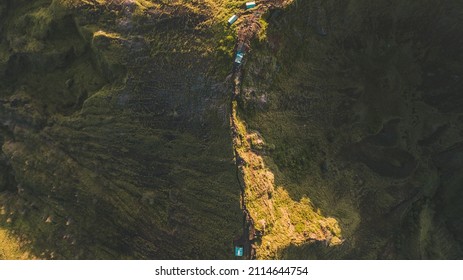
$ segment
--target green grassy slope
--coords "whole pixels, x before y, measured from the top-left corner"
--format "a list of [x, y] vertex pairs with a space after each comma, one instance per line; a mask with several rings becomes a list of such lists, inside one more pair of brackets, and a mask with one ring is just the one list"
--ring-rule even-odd
[[[227, 77], [231, 70], [236, 25], [228, 28], [225, 20], [246, 1], [202, 1], [8, 0], [0, 2], [0, 227], [20, 240], [21, 248], [9, 247], [11, 255], [45, 258], [178, 259], [232, 259], [232, 240], [241, 234], [242, 213], [229, 127], [231, 82]], [[356, 0], [343, 1], [295, 0], [287, 9], [271, 11], [260, 23], [263, 27], [246, 56], [242, 93], [237, 103], [237, 115], [246, 126], [244, 151], [264, 168], [249, 170], [247, 178], [258, 186], [275, 185], [275, 193], [264, 194], [277, 210], [257, 215], [289, 218], [293, 226], [280, 227], [265, 239], [273, 242], [261, 256], [285, 258], [462, 258], [461, 186], [463, 165], [462, 88], [462, 8], [461, 2]], [[315, 241], [334, 234], [337, 246], [327, 246], [330, 241], [306, 244], [306, 227], [320, 234], [309, 237]], [[254, 173], [268, 175], [261, 185]]]
[[226, 70], [214, 62], [230, 52], [226, 37], [232, 33], [224, 30], [225, 24], [214, 17], [208, 8], [196, 3], [172, 6], [162, 1], [141, 1], [131, 4], [109, 4], [104, 1], [9, 1], [1, 37], [1, 95], [2, 146], [1, 171], [2, 177], [0, 203], [7, 211], [0, 218], [1, 225], [32, 241], [32, 251], [42, 258], [160, 258], [165, 259], [232, 258], [232, 239], [241, 233], [241, 212], [239, 208], [239, 188], [236, 177], [228, 125], [228, 92], [223, 83]]

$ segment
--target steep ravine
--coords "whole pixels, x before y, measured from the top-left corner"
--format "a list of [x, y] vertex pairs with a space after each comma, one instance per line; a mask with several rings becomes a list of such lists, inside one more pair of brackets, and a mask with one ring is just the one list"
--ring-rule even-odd
[[[242, 94], [242, 78], [244, 74], [244, 66], [236, 64], [232, 75], [233, 89], [231, 104], [231, 126], [236, 163], [239, 171], [239, 180], [242, 187], [242, 209], [244, 213], [244, 240], [246, 240], [246, 250], [249, 258], [257, 258], [261, 259], [278, 258], [281, 250], [292, 244], [300, 245], [317, 241], [323, 241], [329, 246], [335, 246], [342, 243], [341, 229], [334, 218], [326, 218], [313, 205], [307, 197], [303, 197], [300, 201], [293, 200], [283, 186], [276, 186], [273, 173], [266, 163], [269, 159], [264, 160], [262, 156], [268, 148], [265, 142], [257, 131], [249, 131], [246, 126], [245, 121], [240, 117], [238, 99]], [[244, 48], [248, 53], [251, 49], [251, 42], [258, 33], [261, 27], [259, 23], [260, 17], [271, 9], [282, 8], [290, 3], [283, 1], [268, 1], [260, 3], [258, 7], [241, 22], [238, 28], [238, 41], [235, 49]]]

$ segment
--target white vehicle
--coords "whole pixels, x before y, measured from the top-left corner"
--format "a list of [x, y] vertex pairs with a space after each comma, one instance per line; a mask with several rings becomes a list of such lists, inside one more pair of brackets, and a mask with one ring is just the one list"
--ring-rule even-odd
[[234, 15], [228, 19], [228, 24], [231, 25], [238, 19], [238, 16], [236, 15]]

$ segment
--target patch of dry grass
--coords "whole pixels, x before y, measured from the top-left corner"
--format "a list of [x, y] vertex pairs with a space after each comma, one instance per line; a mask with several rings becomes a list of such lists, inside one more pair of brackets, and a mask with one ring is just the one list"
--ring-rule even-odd
[[22, 260], [37, 259], [33, 254], [26, 249], [26, 242], [22, 241], [15, 237], [11, 236], [9, 232], [4, 229], [0, 229], [0, 260]]

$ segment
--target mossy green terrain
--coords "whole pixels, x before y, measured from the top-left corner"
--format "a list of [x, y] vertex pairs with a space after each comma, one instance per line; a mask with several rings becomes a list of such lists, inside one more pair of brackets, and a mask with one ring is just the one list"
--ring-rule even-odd
[[296, 201], [291, 198], [284, 186], [276, 186], [274, 174], [266, 165], [270, 158], [263, 159], [262, 154], [267, 145], [258, 134], [248, 131], [245, 124], [238, 114], [236, 101], [232, 106], [232, 123], [237, 132], [234, 141], [236, 159], [239, 164], [240, 178], [244, 187], [244, 204], [254, 223], [254, 228], [264, 235], [255, 243], [256, 257], [260, 259], [270, 259], [279, 258], [281, 250], [291, 245], [300, 245], [313, 242], [324, 242], [330, 246], [340, 245], [342, 241], [341, 231], [337, 221], [331, 217], [326, 218], [315, 208], [307, 197], [303, 197], [300, 201]]
[[[164, 1], [6, 1], [1, 8], [1, 118], [2, 124], [1, 205], [7, 213], [1, 217], [2, 227], [25, 235], [33, 244], [32, 253], [44, 258], [158, 258], [162, 259], [199, 258], [232, 258], [232, 239], [241, 233], [240, 191], [235, 173], [227, 113], [229, 96], [216, 60], [231, 53], [230, 37], [233, 33], [208, 7], [196, 1], [174, 4]], [[218, 37], [222, 38], [222, 49], [218, 51]]]
[[[244, 1], [86, 0], [5, 0], [0, 3], [0, 228], [0, 258], [109, 259], [233, 259], [233, 240], [243, 233], [239, 183], [233, 158], [235, 149], [244, 161], [241, 178], [245, 186], [246, 204], [257, 228], [265, 233], [255, 244], [258, 258], [374, 258], [462, 258], [463, 111], [462, 86], [463, 43], [462, 6], [459, 0], [435, 1], [298, 0], [264, 14], [244, 59], [240, 94], [231, 107], [233, 53], [246, 17], [242, 16], [231, 28], [225, 22], [233, 13], [242, 13]], [[230, 137], [230, 116], [236, 119], [238, 138]]]
[[276, 10], [266, 16], [268, 26], [265, 41], [256, 40], [246, 65], [241, 98], [239, 102], [242, 117], [251, 131], [256, 131], [266, 146], [261, 152], [278, 185], [283, 185], [293, 200], [308, 198], [324, 214], [335, 218], [339, 223], [344, 241], [341, 246], [328, 247], [320, 243], [289, 247], [281, 253], [281, 258], [394, 258], [462, 258], [460, 213], [461, 189], [461, 145], [463, 130], [461, 123], [461, 105], [462, 49], [459, 43], [463, 30], [460, 20], [463, 7], [457, 0], [437, 4], [430, 0], [413, 3], [397, 1], [353, 1], [295, 1], [288, 9]]

